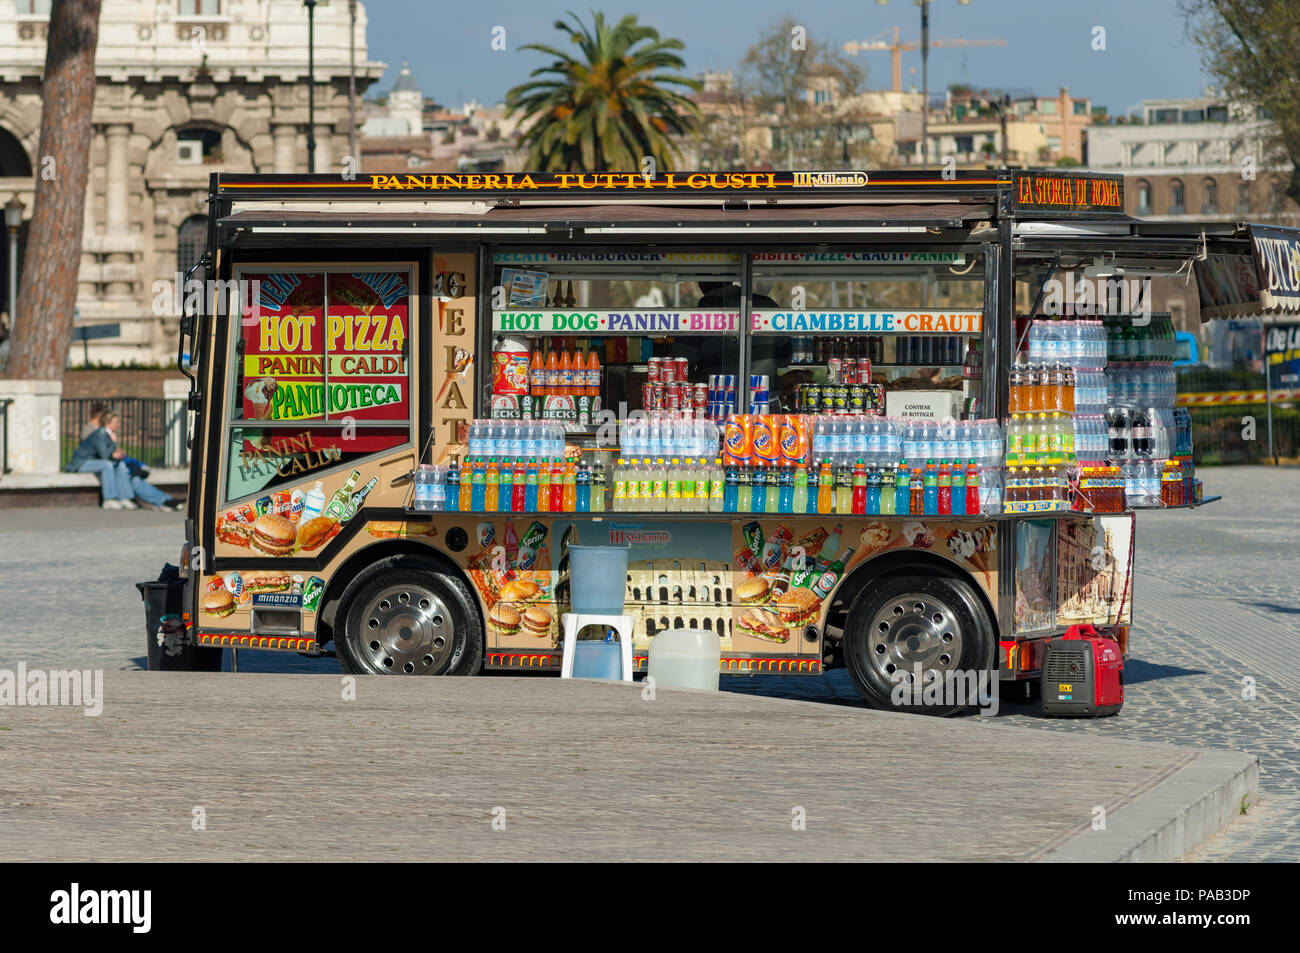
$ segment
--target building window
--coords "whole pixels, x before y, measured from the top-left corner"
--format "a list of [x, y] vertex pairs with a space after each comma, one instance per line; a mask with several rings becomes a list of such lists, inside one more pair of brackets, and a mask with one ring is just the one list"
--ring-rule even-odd
[[1218, 214], [1218, 200], [1217, 181], [1211, 178], [1204, 179], [1203, 187], [1204, 197], [1201, 212], [1203, 214]]
[[973, 135], [959, 135], [955, 137], [955, 145], [957, 153], [969, 153], [974, 151]]
[[1236, 213], [1244, 215], [1250, 213], [1250, 186], [1248, 182], [1243, 182], [1238, 185], [1238, 194], [1236, 208]]
[[[179, 228], [177, 239], [177, 270], [183, 277], [203, 253], [206, 245], [207, 217], [202, 215], [195, 215], [186, 219]], [[203, 277], [197, 273], [195, 277]]]
[[1146, 180], [1140, 180], [1137, 184], [1137, 197], [1138, 205], [1137, 210], [1139, 214], [1150, 214], [1152, 210], [1151, 207], [1151, 184]]
[[32, 15], [38, 15], [49, 16], [51, 9], [51, 0], [18, 0], [17, 5], [19, 14]]
[[[219, 163], [223, 161], [221, 132], [203, 127], [192, 127], [177, 130], [178, 153], [178, 162], [209, 164]], [[192, 147], [185, 147], [185, 143], [193, 143]]]
[[1047, 136], [1047, 147], [1050, 152], [1059, 152], [1061, 147], [1061, 140], [1059, 136]]
[[1085, 100], [1074, 100], [1072, 106], [1074, 116], [1075, 115], [1089, 115], [1089, 102]]
[[1187, 123], [1196, 123], [1204, 121], [1205, 115], [1203, 110], [1197, 109], [1181, 110], [1180, 122]]
[[1206, 117], [1207, 121], [1216, 122], [1225, 122], [1229, 120], [1228, 111], [1226, 106], [1212, 106], [1207, 108], [1206, 113]]
[[1178, 109], [1157, 109], [1152, 112], [1152, 122], [1157, 124], [1176, 123], [1180, 114]]
[[215, 16], [220, 14], [220, 0], [178, 0], [178, 13], [184, 16], [193, 15]]
[[1175, 215], [1180, 215], [1185, 213], [1185, 187], [1181, 180], [1175, 179], [1171, 181], [1170, 190], [1171, 200], [1168, 214]]
[[1281, 180], [1275, 178], [1271, 184], [1268, 209], [1269, 214], [1278, 214], [1283, 211], [1285, 199], [1285, 192]]
[[1042, 100], [1039, 104], [1039, 112], [1044, 115], [1057, 115], [1057, 102], [1054, 100]]

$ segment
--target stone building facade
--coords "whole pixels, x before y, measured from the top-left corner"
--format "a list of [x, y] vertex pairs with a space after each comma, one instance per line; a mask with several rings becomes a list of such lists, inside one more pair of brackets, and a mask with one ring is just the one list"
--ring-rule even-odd
[[[77, 304], [77, 325], [120, 324], [121, 335], [89, 342], [90, 361], [164, 364], [175, 359], [176, 314], [155, 314], [156, 281], [172, 281], [202, 254], [208, 178], [211, 171], [301, 173], [308, 169], [308, 13], [301, 0], [103, 0], [96, 60], [97, 88]], [[39, 150], [41, 90], [49, 7], [47, 0], [0, 0], [0, 207], [16, 195], [30, 220], [35, 182], [43, 168]], [[316, 171], [340, 170], [349, 142], [348, 87], [351, 21], [348, 2], [339, 1], [314, 8]], [[355, 48], [358, 123], [361, 95], [386, 69], [367, 57], [365, 6], [356, 3]], [[0, 260], [0, 311], [8, 308], [8, 260]], [[80, 364], [82, 348], [77, 344], [71, 359]]]

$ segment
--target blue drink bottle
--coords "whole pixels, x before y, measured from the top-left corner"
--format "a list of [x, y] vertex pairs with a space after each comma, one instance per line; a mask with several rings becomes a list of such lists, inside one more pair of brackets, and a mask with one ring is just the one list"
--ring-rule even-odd
[[750, 512], [764, 512], [766, 507], [766, 471], [762, 468], [758, 468], [754, 473], [752, 480], [752, 490]]
[[725, 472], [725, 478], [723, 498], [723, 511], [732, 513], [737, 512], [738, 500], [739, 474], [737, 469], [734, 465], [728, 467]]

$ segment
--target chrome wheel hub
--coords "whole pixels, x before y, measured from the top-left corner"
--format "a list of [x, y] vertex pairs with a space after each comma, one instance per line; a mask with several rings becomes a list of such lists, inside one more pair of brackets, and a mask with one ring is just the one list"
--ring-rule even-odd
[[868, 658], [877, 673], [890, 683], [915, 682], [919, 664], [922, 686], [957, 669], [962, 655], [962, 631], [951, 606], [929, 595], [907, 594], [890, 600], [875, 613], [868, 628], [867, 649]]
[[397, 585], [379, 592], [367, 605], [361, 617], [360, 648], [367, 665], [376, 672], [398, 675], [428, 675], [442, 670], [451, 658], [455, 643], [454, 633], [447, 607], [431, 590], [419, 585]]

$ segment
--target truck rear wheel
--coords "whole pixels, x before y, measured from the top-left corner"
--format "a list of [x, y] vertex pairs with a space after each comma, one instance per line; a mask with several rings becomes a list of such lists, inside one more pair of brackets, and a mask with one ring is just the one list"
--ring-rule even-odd
[[431, 675], [474, 675], [480, 671], [483, 659], [483, 632], [480, 617], [467, 586], [435, 563], [417, 558], [400, 557], [378, 564], [354, 584], [339, 610], [335, 636], [337, 655], [344, 671], [350, 674]]
[[845, 663], [858, 690], [872, 708], [942, 716], [955, 714], [980, 703], [979, 693], [996, 694], [997, 670], [992, 668], [994, 635], [992, 624], [973, 587], [964, 581], [942, 577], [901, 576], [878, 579], [862, 590], [847, 613], [843, 644]]

